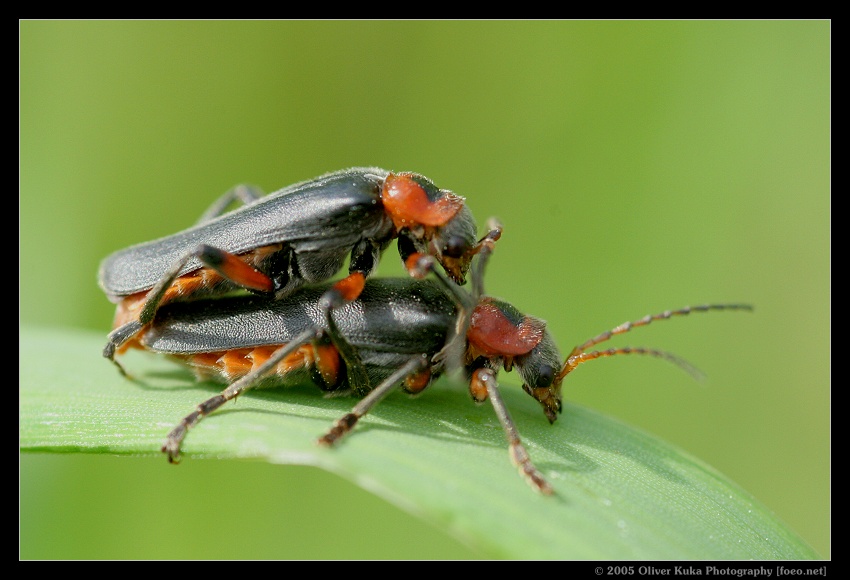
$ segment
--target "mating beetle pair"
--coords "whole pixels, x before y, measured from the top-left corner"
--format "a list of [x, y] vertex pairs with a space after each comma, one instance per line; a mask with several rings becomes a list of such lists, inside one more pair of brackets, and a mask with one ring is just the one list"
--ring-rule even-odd
[[[155, 317], [157, 310], [165, 303], [208, 296], [220, 296], [239, 288], [277, 298], [286, 297], [302, 285], [323, 282], [334, 276], [349, 258], [349, 275], [328, 289], [321, 302], [326, 313], [360, 295], [365, 279], [373, 273], [385, 248], [395, 238], [403, 261], [416, 252], [434, 256], [454, 282], [463, 284], [472, 256], [480, 250], [481, 242], [476, 239], [476, 225], [462, 197], [436, 186], [425, 177], [414, 173], [394, 173], [378, 168], [355, 168], [331, 173], [284, 188], [263, 198], [255, 190], [242, 186], [230, 191], [209, 208], [194, 227], [164, 238], [126, 248], [107, 257], [99, 267], [99, 284], [109, 298], [118, 304], [114, 329], [103, 352], [110, 360]], [[227, 214], [224, 210], [235, 200], [246, 204]], [[497, 238], [500, 232], [488, 232], [487, 238]]]
[[[748, 305], [713, 305], [670, 311], [616, 327], [574, 348], [564, 361], [543, 321], [526, 316], [507, 303], [484, 295], [483, 272], [502, 227], [493, 223], [488, 234], [476, 241], [475, 227], [465, 206], [447, 211], [447, 198], [455, 205], [460, 198], [437, 189], [420, 175], [401, 174], [415, 198], [428, 203], [405, 201], [406, 219], [390, 217], [391, 229], [379, 228], [380, 236], [369, 237], [375, 230], [355, 231], [365, 222], [345, 219], [342, 199], [394, 188], [389, 171], [356, 169], [333, 174], [283, 190], [228, 214], [220, 215], [227, 198], [208, 212], [200, 225], [169, 238], [127, 249], [106, 260], [101, 269], [102, 287], [120, 296], [119, 286], [140, 294], [119, 304], [117, 325], [103, 354], [113, 360], [118, 347], [136, 346], [178, 357], [202, 375], [222, 378], [230, 384], [222, 393], [203, 402], [170, 433], [162, 450], [175, 462], [187, 430], [232, 398], [263, 383], [312, 380], [327, 392], [350, 389], [364, 398], [318, 441], [330, 445], [349, 431], [380, 399], [400, 385], [411, 394], [421, 392], [434, 378], [447, 371], [462, 369], [474, 401], [490, 400], [508, 438], [511, 459], [528, 482], [541, 493], [552, 493], [552, 488], [532, 462], [501, 397], [496, 378], [498, 370], [517, 368], [525, 391], [540, 403], [549, 422], [554, 422], [561, 410], [561, 382], [577, 365], [596, 358], [631, 353], [661, 356], [688, 368], [685, 362], [661, 350], [622, 348], [591, 352], [589, 348], [650, 321], [712, 309], [749, 309]], [[246, 258], [257, 266], [257, 271], [274, 282], [275, 292], [264, 290], [264, 296], [218, 296], [219, 291], [233, 287], [218, 280], [212, 285], [195, 282], [198, 270], [208, 277], [212, 268], [240, 286], [263, 291], [244, 282], [252, 277], [242, 275]], [[431, 273], [432, 280], [402, 279], [364, 280], [393, 236], [411, 273], [419, 279]], [[324, 277], [332, 277], [331, 265], [340, 266], [344, 248], [352, 252], [352, 273], [342, 282], [302, 286], [317, 281], [291, 265], [316, 264], [326, 251]], [[150, 269], [147, 295], [137, 282], [120, 284], [117, 264], [136, 264], [137, 269]], [[327, 210], [310, 213], [310, 219], [276, 210], [289, 205], [291, 195], [300, 203], [306, 197]], [[151, 268], [145, 258], [161, 245], [174, 260], [174, 266]], [[185, 252], [186, 246], [201, 243], [212, 246], [225, 245], [223, 267], [206, 250]], [[214, 298], [187, 301], [174, 298], [185, 280], [193, 298], [203, 294]], [[301, 225], [301, 235], [272, 241], [269, 232], [294, 231], [293, 221]], [[256, 260], [256, 248], [275, 243], [272, 261]], [[417, 222], [409, 217], [415, 213], [442, 216], [443, 224]], [[459, 288], [475, 254], [471, 293]], [[371, 212], [391, 214], [393, 202], [383, 198]], [[145, 303], [138, 318], [127, 304]], [[435, 260], [444, 266], [448, 279], [434, 267]], [[260, 203], [268, 204], [255, 213], [245, 210]], [[324, 231], [310, 220], [335, 226]], [[235, 236], [237, 223], [242, 223], [243, 237]], [[285, 222], [273, 227], [270, 214]], [[216, 238], [222, 230], [230, 232], [230, 237]], [[185, 253], [175, 259], [174, 245]], [[325, 196], [335, 203], [317, 203]], [[374, 224], [388, 218], [377, 216]]]

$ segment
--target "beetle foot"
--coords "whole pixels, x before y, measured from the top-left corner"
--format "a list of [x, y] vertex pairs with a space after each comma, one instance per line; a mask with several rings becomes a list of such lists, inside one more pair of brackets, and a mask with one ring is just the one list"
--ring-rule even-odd
[[186, 425], [181, 424], [170, 432], [165, 442], [161, 448], [162, 452], [166, 453], [169, 463], [176, 464], [180, 462], [180, 449], [182, 441], [186, 433]]
[[317, 441], [320, 445], [331, 446], [339, 439], [349, 432], [355, 425], [359, 419], [359, 416], [354, 413], [348, 413], [337, 420], [329, 431], [324, 436], [320, 437]]
[[537, 491], [545, 495], [552, 495], [554, 490], [538, 469], [533, 464], [524, 446], [517, 441], [512, 443], [509, 450], [511, 460], [518, 469], [523, 478]]

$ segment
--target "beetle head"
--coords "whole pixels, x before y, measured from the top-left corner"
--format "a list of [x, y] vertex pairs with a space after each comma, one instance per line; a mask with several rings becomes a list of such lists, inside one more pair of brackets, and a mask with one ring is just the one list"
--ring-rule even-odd
[[403, 260], [415, 252], [431, 255], [437, 260], [455, 283], [464, 284], [473, 254], [479, 251], [476, 226], [472, 215], [463, 198], [448, 190], [438, 188], [434, 183], [424, 176], [414, 173], [406, 172], [397, 174], [391, 173], [386, 177], [382, 190], [382, 200], [385, 210], [391, 218], [399, 237], [399, 247]]
[[444, 226], [434, 230], [429, 244], [429, 253], [434, 256], [455, 283], [464, 284], [474, 254], [478, 252], [479, 246], [476, 238], [477, 230], [471, 211], [464, 205]]
[[540, 342], [527, 354], [514, 359], [517, 371], [523, 380], [523, 389], [542, 405], [545, 414], [550, 423], [554, 422], [562, 409], [561, 386], [563, 377], [560, 373], [562, 363], [559, 350], [548, 330], [544, 330], [543, 336]]
[[541, 404], [549, 421], [554, 423], [561, 408], [561, 366], [560, 353], [543, 320], [522, 314], [513, 305], [487, 296], [481, 298], [472, 313], [467, 332], [468, 356], [471, 362], [480, 357], [489, 359], [491, 368], [501, 366], [508, 372], [515, 366], [523, 382], [523, 389]]

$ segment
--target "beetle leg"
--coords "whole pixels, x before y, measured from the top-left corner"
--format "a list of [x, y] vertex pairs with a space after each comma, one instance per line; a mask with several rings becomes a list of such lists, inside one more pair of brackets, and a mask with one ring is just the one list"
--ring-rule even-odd
[[344, 361], [349, 384], [355, 393], [362, 395], [369, 392], [371, 388], [370, 381], [364, 365], [357, 351], [343, 336], [333, 318], [332, 312], [335, 305], [326, 300], [327, 294], [320, 300], [320, 307], [324, 313], [327, 325], [326, 334]]
[[315, 327], [304, 331], [287, 344], [277, 350], [264, 362], [241, 378], [235, 381], [219, 394], [210, 398], [198, 405], [194, 411], [182, 419], [180, 423], [169, 433], [161, 450], [167, 454], [169, 462], [174, 463], [179, 462], [180, 446], [189, 429], [195, 426], [200, 420], [220, 407], [225, 403], [257, 385], [268, 374], [274, 370], [277, 365], [289, 355], [305, 344], [317, 339], [321, 334], [321, 329]]
[[122, 375], [127, 376], [126, 372], [122, 365], [115, 359], [115, 352], [117, 348], [127, 342], [141, 330], [145, 326], [138, 321], [134, 320], [112, 331], [108, 336], [108, 341], [103, 351], [103, 356], [113, 362], [118, 368]]
[[485, 294], [483, 285], [484, 271], [495, 246], [495, 242], [499, 240], [503, 229], [501, 223], [495, 218], [490, 218], [488, 224], [490, 231], [479, 242], [475, 250], [479, 255], [478, 262], [472, 273], [472, 279], [473, 291], [476, 301]]
[[459, 310], [453, 335], [433, 358], [433, 363], [442, 363], [450, 374], [463, 367], [463, 363], [467, 342], [467, 334], [471, 321], [472, 312], [479, 299], [484, 295], [483, 277], [485, 269], [496, 243], [501, 238], [503, 226], [495, 217], [488, 221], [489, 232], [481, 239], [473, 250], [478, 256], [477, 263], [473, 265], [471, 278], [473, 291], [471, 295], [449, 280], [434, 266], [433, 258], [412, 254], [406, 263], [409, 272], [416, 278], [423, 278], [426, 271], [433, 272], [443, 287], [447, 289], [454, 298]]
[[206, 266], [213, 269], [224, 278], [243, 288], [268, 294], [274, 291], [274, 283], [271, 278], [247, 263], [234, 254], [212, 246], [200, 244], [193, 254]]
[[213, 269], [225, 278], [240, 286], [249, 289], [268, 293], [273, 290], [273, 281], [267, 276], [244, 262], [235, 255], [220, 249], [202, 243], [192, 252], [176, 262], [166, 274], [149, 292], [139, 316], [140, 323], [146, 324], [152, 321], [157, 310], [170, 286], [179, 275], [182, 268], [191, 258], [197, 258], [204, 264]]
[[470, 321], [470, 317], [475, 304], [472, 296], [461, 288], [435, 267], [434, 257], [418, 253], [410, 254], [405, 264], [411, 276], [418, 279], [424, 278], [428, 273], [432, 273], [440, 284], [454, 300], [458, 308], [458, 313], [455, 328], [443, 347], [431, 360], [435, 363], [442, 363], [449, 373], [453, 373], [463, 367], [463, 358], [466, 348], [466, 336]]
[[470, 295], [453, 282], [435, 266], [435, 262], [434, 257], [420, 253], [414, 253], [409, 256], [405, 263], [406, 268], [411, 277], [418, 279], [423, 279], [430, 273], [434, 275], [440, 284], [452, 297], [458, 306], [470, 310], [474, 307], [475, 303]]
[[380, 242], [370, 239], [364, 239], [359, 241], [351, 251], [349, 273], [360, 272], [366, 277], [370, 276], [376, 268], [380, 260], [380, 256], [389, 244], [389, 240]]
[[373, 272], [377, 266], [381, 254], [388, 243], [377, 243], [372, 240], [365, 239], [359, 241], [356, 246], [352, 249], [350, 258], [349, 275], [332, 286], [324, 295], [321, 302], [323, 309], [337, 308], [358, 298], [363, 290], [365, 281]]
[[320, 301], [321, 308], [325, 311], [339, 307], [358, 298], [362, 292], [365, 285], [366, 276], [361, 272], [353, 272], [341, 280], [335, 283], [325, 292]]
[[419, 372], [428, 368], [428, 359], [426, 355], [420, 355], [411, 359], [370, 392], [348, 413], [336, 421], [328, 432], [316, 441], [320, 444], [328, 446], [332, 445], [339, 439], [353, 429], [358, 420], [368, 413], [371, 409], [391, 391], [408, 378], [415, 377]]
[[361, 395], [370, 391], [371, 387], [369, 379], [364, 366], [357, 351], [342, 335], [332, 317], [332, 310], [340, 307], [358, 298], [362, 292], [367, 278], [374, 270], [377, 265], [380, 255], [387, 244], [377, 244], [367, 239], [360, 241], [352, 251], [348, 276], [337, 282], [321, 297], [319, 304], [327, 322], [327, 334], [336, 348], [346, 365], [349, 383], [353, 390]]
[[481, 368], [476, 371], [472, 380], [486, 388], [486, 392], [501, 423], [509, 444], [509, 452], [511, 460], [518, 469], [521, 475], [534, 489], [546, 495], [550, 495], [554, 493], [553, 489], [540, 472], [533, 464], [527, 451], [521, 442], [518, 432], [499, 391], [495, 374], [493, 370], [488, 368]]
[[176, 262], [172, 267], [148, 293], [137, 321], [132, 321], [118, 328], [109, 335], [109, 341], [104, 349], [104, 357], [114, 361], [115, 351], [132, 338], [145, 325], [152, 322], [159, 307], [163, 302], [169, 289], [179, 276], [182, 269], [189, 260], [197, 258], [206, 266], [214, 270], [224, 278], [243, 288], [265, 293], [273, 292], [274, 282], [266, 275], [245, 262], [235, 255], [215, 247], [201, 244], [195, 250]]
[[195, 224], [201, 224], [211, 220], [225, 213], [226, 208], [234, 202], [238, 201], [245, 205], [253, 203], [264, 196], [264, 192], [257, 187], [241, 184], [234, 187], [228, 191], [218, 199], [201, 215]]

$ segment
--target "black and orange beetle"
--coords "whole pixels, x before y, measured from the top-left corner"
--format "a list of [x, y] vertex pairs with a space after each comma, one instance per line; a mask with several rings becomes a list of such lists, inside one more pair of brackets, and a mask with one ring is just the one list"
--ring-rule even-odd
[[[118, 305], [113, 328], [103, 354], [112, 361], [119, 350], [153, 320], [158, 309], [168, 302], [222, 295], [239, 288], [279, 299], [289, 295], [303, 285], [323, 282], [332, 278], [349, 258], [349, 275], [327, 288], [321, 302], [325, 313], [357, 298], [389, 243], [395, 238], [403, 261], [416, 252], [434, 257], [455, 284], [464, 284], [472, 256], [480, 250], [475, 221], [463, 198], [446, 189], [439, 189], [430, 179], [412, 172], [395, 173], [379, 168], [353, 168], [326, 174], [285, 188], [264, 197], [254, 189], [242, 186], [232, 189], [209, 208], [195, 226], [172, 235], [117, 251], [101, 261], [98, 283], [110, 299]], [[224, 214], [231, 203], [241, 201], [244, 205]], [[501, 233], [490, 231], [485, 238], [496, 240]]]

